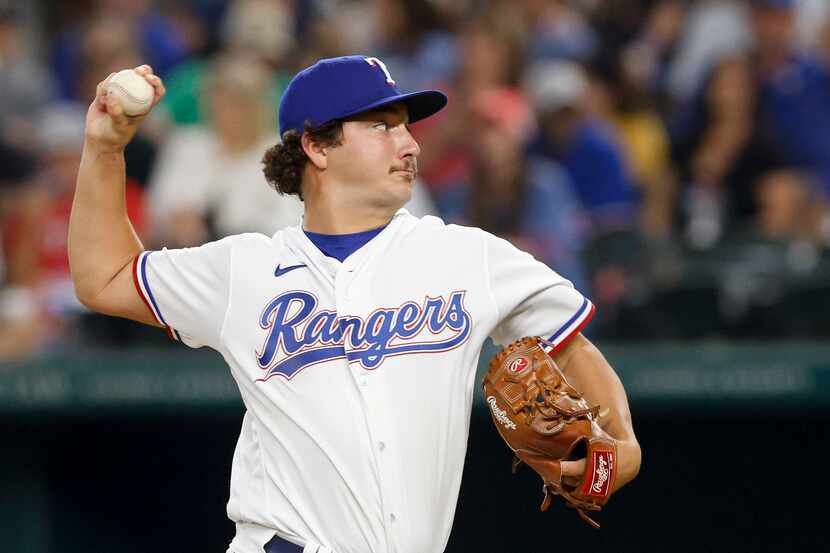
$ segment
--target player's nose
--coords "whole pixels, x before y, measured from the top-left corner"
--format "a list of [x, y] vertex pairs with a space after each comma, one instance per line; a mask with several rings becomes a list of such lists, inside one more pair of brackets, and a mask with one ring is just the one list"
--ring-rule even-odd
[[407, 127], [403, 126], [403, 142], [401, 148], [401, 158], [411, 155], [417, 157], [420, 153], [420, 147], [417, 141], [416, 141]]

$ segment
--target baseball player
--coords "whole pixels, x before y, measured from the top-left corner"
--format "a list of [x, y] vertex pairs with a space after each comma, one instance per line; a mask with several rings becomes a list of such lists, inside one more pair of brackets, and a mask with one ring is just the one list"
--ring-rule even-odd
[[[124, 210], [124, 149], [142, 120], [127, 117], [101, 84], [87, 116], [86, 137], [71, 220], [69, 251], [73, 278], [80, 301], [95, 311], [163, 327], [171, 337], [192, 347], [211, 346], [225, 358], [247, 408], [233, 460], [228, 514], [237, 527], [228, 551], [235, 553], [440, 553], [449, 537], [462, 475], [479, 353], [488, 335], [501, 345], [527, 335], [543, 336], [553, 344], [551, 355], [585, 397], [610, 409], [604, 427], [619, 442], [617, 489], [636, 476], [641, 458], [622, 385], [602, 355], [579, 333], [595, 312], [593, 305], [558, 274], [509, 243], [478, 229], [447, 225], [435, 217], [416, 218], [401, 208], [410, 198], [420, 148], [410, 133], [410, 125], [443, 109], [447, 98], [437, 90], [402, 94], [381, 59], [351, 56], [321, 60], [293, 77], [278, 108], [282, 142], [265, 152], [265, 178], [282, 194], [296, 194], [304, 200], [304, 215], [297, 225], [268, 236], [253, 234], [234, 235], [194, 248], [145, 251]], [[135, 69], [156, 89], [156, 103], [165, 93], [161, 80], [145, 65]], [[567, 463], [562, 473], [575, 478], [585, 468], [584, 459]]]

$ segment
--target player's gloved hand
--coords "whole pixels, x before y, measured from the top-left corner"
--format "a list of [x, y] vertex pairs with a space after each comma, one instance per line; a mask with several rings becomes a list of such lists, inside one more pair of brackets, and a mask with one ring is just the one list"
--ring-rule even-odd
[[587, 513], [601, 510], [613, 492], [618, 471], [618, 442], [601, 428], [601, 406], [590, 406], [580, 393], [572, 387], [544, 347], [551, 345], [538, 337], [525, 337], [507, 346], [492, 359], [483, 382], [484, 394], [498, 432], [515, 454], [513, 472], [522, 464], [527, 464], [542, 478], [544, 494], [541, 510], [547, 510], [554, 496], [560, 496], [568, 506], [574, 508], [585, 521], [596, 529], [600, 526]]
[[[85, 135], [86, 144], [102, 151], [118, 152], [123, 150], [133, 137], [145, 115], [132, 117], [126, 115], [122, 107], [116, 99], [107, 95], [107, 83], [116, 73], [112, 73], [103, 81], [98, 84], [95, 98], [87, 111]], [[157, 105], [165, 93], [165, 88], [160, 78], [153, 74], [152, 68], [148, 65], [142, 65], [133, 70], [142, 75], [155, 90], [153, 106]]]

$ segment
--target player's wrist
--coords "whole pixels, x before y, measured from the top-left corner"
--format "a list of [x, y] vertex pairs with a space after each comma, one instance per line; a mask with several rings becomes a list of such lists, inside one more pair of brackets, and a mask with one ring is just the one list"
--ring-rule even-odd
[[87, 136], [85, 139], [83, 147], [83, 152], [85, 155], [89, 155], [97, 157], [104, 155], [123, 155], [126, 145], [105, 141]]
[[640, 468], [642, 455], [640, 445], [634, 438], [630, 440], [616, 440], [616, 444], [618, 459], [618, 474], [615, 482], [614, 489], [618, 489], [635, 478], [639, 472]]

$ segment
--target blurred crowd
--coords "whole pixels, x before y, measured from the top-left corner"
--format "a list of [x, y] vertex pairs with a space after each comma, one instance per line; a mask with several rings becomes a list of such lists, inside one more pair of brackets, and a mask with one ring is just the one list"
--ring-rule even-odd
[[614, 339], [767, 338], [830, 336], [830, 2], [815, 0], [75, 0], [57, 2], [0, 1], [0, 359], [86, 344], [120, 344], [156, 340], [131, 325], [90, 314], [74, 299], [66, 252], [67, 227], [83, 138], [85, 113], [98, 82], [111, 72], [148, 62], [165, 80], [168, 94], [127, 149], [127, 210], [146, 247], [186, 247], [238, 232], [270, 233], [299, 221], [301, 201], [277, 194], [265, 184], [260, 161], [266, 148], [279, 140], [275, 111], [282, 91], [293, 73], [320, 58], [358, 52], [382, 58], [401, 89], [438, 88], [451, 98], [447, 109], [413, 128], [421, 146], [420, 175], [409, 209], [419, 215], [435, 214], [452, 223], [479, 226], [512, 241], [574, 282], [599, 308], [589, 332]]

